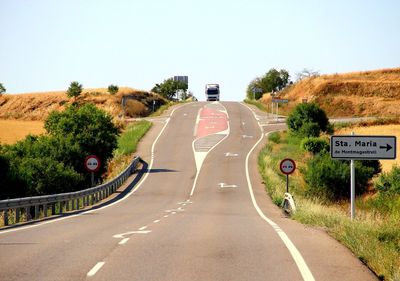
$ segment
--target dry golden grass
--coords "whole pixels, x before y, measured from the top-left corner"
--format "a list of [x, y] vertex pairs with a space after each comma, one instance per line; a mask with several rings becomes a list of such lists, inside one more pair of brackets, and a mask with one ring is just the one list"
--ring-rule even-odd
[[25, 138], [29, 134], [36, 135], [43, 134], [45, 131], [43, 127], [43, 121], [28, 121], [6, 120], [0, 120], [0, 144], [12, 144], [16, 142]]
[[[387, 117], [400, 116], [400, 68], [389, 69], [361, 72], [355, 72], [342, 74], [324, 75], [305, 79], [289, 87], [280, 94], [281, 98], [289, 99], [289, 105], [282, 106], [283, 112], [288, 112], [304, 99], [317, 102], [327, 113], [331, 117], [362, 116], [376, 116]], [[270, 97], [268, 94], [263, 96], [261, 101], [268, 105], [270, 102]]]
[[[74, 100], [67, 98], [65, 91], [57, 91], [55, 92], [29, 93], [21, 94], [5, 94], [0, 96], [0, 119], [33, 120], [45, 120], [50, 112], [54, 110], [62, 111], [66, 105], [71, 104]], [[154, 100], [165, 102], [165, 100], [159, 95], [126, 87], [121, 87], [116, 95], [110, 95], [106, 88], [92, 89], [85, 89], [79, 97], [75, 99], [76, 103], [86, 103], [90, 102], [94, 104], [98, 107], [104, 110], [116, 118], [122, 115], [123, 111], [121, 103], [122, 96], [133, 95], [137, 96], [138, 100], [146, 106], [148, 106]], [[141, 116], [142, 111], [139, 111], [136, 116]]]
[[[352, 130], [357, 135], [385, 135], [396, 136], [398, 140], [400, 140], [400, 125], [384, 125], [380, 126], [361, 127], [343, 128], [334, 133], [340, 135], [347, 134], [351, 134]], [[400, 159], [398, 158], [394, 160], [380, 160], [382, 165], [382, 171], [386, 172], [390, 171], [394, 164], [400, 165]], [[397, 141], [397, 151], [400, 151], [400, 141]]]

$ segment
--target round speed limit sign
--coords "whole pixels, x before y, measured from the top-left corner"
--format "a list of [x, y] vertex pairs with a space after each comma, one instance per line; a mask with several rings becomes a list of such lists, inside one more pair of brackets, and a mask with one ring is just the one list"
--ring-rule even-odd
[[100, 160], [97, 156], [93, 155], [90, 155], [86, 157], [84, 161], [85, 168], [90, 172], [97, 172], [100, 168]]
[[296, 165], [294, 161], [295, 160], [289, 159], [288, 158], [283, 160], [280, 163], [280, 168], [281, 172], [287, 175], [293, 173], [296, 168]]

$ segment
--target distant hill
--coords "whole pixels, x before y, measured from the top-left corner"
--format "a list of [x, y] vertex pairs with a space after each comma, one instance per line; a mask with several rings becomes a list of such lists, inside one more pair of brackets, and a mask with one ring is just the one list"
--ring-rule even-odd
[[[400, 68], [394, 68], [392, 69], [386, 69], [370, 71], [327, 75], [323, 75], [302, 80], [288, 87], [278, 95], [280, 98], [289, 99], [289, 104], [280, 106], [280, 112], [288, 112], [296, 105], [304, 100], [317, 102], [327, 113], [331, 117], [368, 116], [391, 117], [400, 117]], [[264, 94], [261, 101], [270, 107], [271, 99], [270, 94]]]
[[[67, 97], [65, 91], [47, 92], [36, 93], [14, 94], [6, 94], [0, 95], [0, 119], [31, 120], [45, 120], [49, 113], [54, 110], [63, 110], [67, 105], [72, 103], [74, 100]], [[114, 117], [122, 116], [123, 112], [121, 101], [123, 96], [134, 96], [136, 100], [128, 100], [126, 107], [126, 112], [130, 117], [143, 116], [148, 115], [152, 109], [153, 100], [157, 100], [157, 105], [165, 104], [167, 101], [157, 94], [147, 92], [124, 87], [120, 89], [116, 95], [110, 95], [105, 88], [93, 89], [85, 89], [79, 97], [75, 100], [78, 104], [90, 102], [94, 104], [99, 108], [103, 109], [109, 113]]]

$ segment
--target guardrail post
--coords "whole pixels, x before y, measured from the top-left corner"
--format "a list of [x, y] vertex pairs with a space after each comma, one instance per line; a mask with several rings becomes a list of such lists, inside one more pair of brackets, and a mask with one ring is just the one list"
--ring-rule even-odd
[[66, 202], [62, 201], [59, 203], [60, 208], [59, 206], [59, 213], [60, 215], [63, 214], [63, 210], [65, 203]]
[[[66, 208], [66, 212], [70, 211], [70, 202], [68, 199], [65, 203]], [[73, 205], [72, 208], [73, 210]]]
[[20, 208], [16, 208], [15, 211], [15, 223], [19, 223], [20, 221]]
[[44, 217], [47, 217], [48, 216], [47, 211], [48, 211], [47, 204], [44, 204], [43, 207], [43, 211]]
[[3, 220], [4, 226], [7, 226], [9, 222], [8, 219], [8, 211], [7, 209], [3, 211]]
[[39, 205], [35, 205], [34, 208], [34, 219], [38, 219], [39, 217]]
[[23, 208], [25, 209], [26, 222], [28, 222], [30, 219], [30, 208], [28, 207]]
[[55, 215], [56, 213], [56, 203], [53, 203], [52, 206], [52, 211], [51, 215]]

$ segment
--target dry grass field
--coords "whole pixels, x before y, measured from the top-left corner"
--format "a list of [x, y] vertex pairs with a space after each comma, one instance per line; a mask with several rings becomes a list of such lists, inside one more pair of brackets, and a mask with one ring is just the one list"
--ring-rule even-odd
[[43, 127], [43, 121], [31, 121], [9, 120], [0, 120], [0, 144], [12, 144], [16, 142], [25, 138], [29, 134], [36, 135], [43, 134], [45, 131]]
[[[287, 88], [279, 94], [279, 98], [289, 99], [289, 104], [280, 106], [282, 113], [287, 113], [304, 99], [317, 102], [327, 113], [331, 117], [366, 116], [372, 116], [387, 117], [400, 116], [400, 68], [370, 71], [328, 75], [323, 75], [302, 80]], [[271, 103], [271, 98], [269, 94], [265, 94], [261, 101], [267, 105]]]
[[[125, 87], [121, 87], [116, 95], [110, 95], [105, 88], [93, 89], [85, 89], [79, 97], [75, 99], [69, 99], [64, 91], [35, 93], [13, 94], [8, 94], [0, 95], [0, 119], [27, 120], [31, 121], [36, 120], [44, 121], [49, 113], [54, 110], [60, 111], [73, 102], [82, 103], [92, 103], [109, 113], [115, 118], [123, 114], [121, 100], [123, 96], [132, 95], [137, 97], [138, 101], [141, 105], [140, 107], [136, 106], [135, 108], [129, 108], [129, 104], [126, 109], [130, 109], [130, 116], [142, 116], [144, 111], [148, 112], [154, 99], [159, 104], [163, 104], [166, 102], [160, 95]], [[138, 113], [134, 111], [137, 107]]]
[[[360, 127], [344, 128], [339, 130], [335, 132], [335, 135], [351, 134], [353, 130], [356, 135], [388, 135], [397, 137], [397, 156], [399, 155], [400, 147], [400, 125], [383, 125], [381, 126]], [[389, 172], [394, 164], [400, 165], [400, 159], [399, 157], [395, 160], [379, 160], [381, 161], [383, 172]]]

